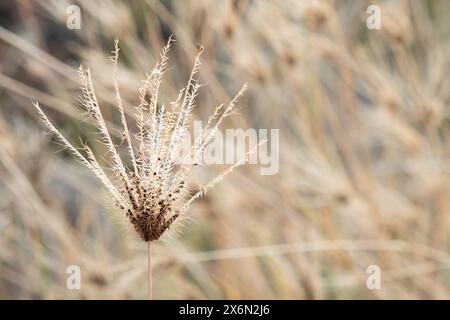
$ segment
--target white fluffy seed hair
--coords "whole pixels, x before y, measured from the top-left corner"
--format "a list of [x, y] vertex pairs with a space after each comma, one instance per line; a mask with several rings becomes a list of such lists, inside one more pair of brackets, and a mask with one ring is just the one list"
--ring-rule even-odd
[[198, 82], [198, 71], [201, 63], [200, 58], [204, 48], [199, 49], [186, 87], [180, 90], [178, 95], [168, 110], [158, 104], [158, 93], [162, 78], [167, 68], [168, 54], [173, 42], [171, 36], [163, 49], [159, 60], [143, 82], [138, 92], [139, 102], [136, 108], [136, 125], [138, 132], [132, 137], [127, 124], [119, 88], [117, 73], [117, 66], [119, 54], [119, 41], [115, 40], [111, 58], [113, 65], [113, 78], [115, 106], [119, 112], [121, 125], [123, 130], [122, 137], [127, 147], [127, 159], [131, 164], [131, 169], [125, 165], [109, 132], [97, 100], [89, 69], [80, 65], [79, 72], [81, 83], [81, 104], [96, 128], [111, 160], [108, 166], [102, 168], [91, 149], [83, 143], [80, 151], [70, 143], [51, 122], [40, 107], [38, 102], [33, 100], [33, 104], [37, 111], [41, 120], [50, 133], [99, 179], [113, 197], [115, 205], [123, 211], [142, 240], [151, 241], [159, 239], [162, 235], [180, 215], [185, 215], [192, 202], [202, 196], [211, 188], [237, 167], [248, 162], [248, 158], [264, 141], [255, 146], [242, 158], [228, 168], [210, 182], [199, 188], [194, 194], [188, 190], [189, 172], [204, 152], [206, 147], [214, 138], [219, 126], [234, 110], [239, 97], [243, 95], [248, 85], [244, 85], [228, 105], [219, 105], [208, 119], [191, 151], [192, 161], [184, 161], [177, 167], [173, 161], [189, 128], [196, 97], [200, 86]]

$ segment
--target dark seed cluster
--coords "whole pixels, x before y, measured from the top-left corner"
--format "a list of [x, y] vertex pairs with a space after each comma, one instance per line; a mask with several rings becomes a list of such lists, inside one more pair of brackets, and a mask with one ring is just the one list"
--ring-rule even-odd
[[[164, 193], [161, 187], [146, 186], [141, 179], [132, 172], [130, 183], [134, 186], [130, 186], [124, 183], [124, 190], [121, 191], [121, 195], [129, 200], [129, 208], [119, 204], [116, 205], [125, 212], [127, 217], [142, 240], [146, 241], [151, 241], [158, 240], [162, 235], [173, 223], [180, 215], [179, 210], [174, 208], [174, 204], [177, 199], [180, 192], [184, 185], [184, 181], [182, 181], [174, 188], [173, 193], [168, 192]], [[156, 177], [156, 181], [163, 179]], [[156, 172], [152, 175], [156, 176]]]

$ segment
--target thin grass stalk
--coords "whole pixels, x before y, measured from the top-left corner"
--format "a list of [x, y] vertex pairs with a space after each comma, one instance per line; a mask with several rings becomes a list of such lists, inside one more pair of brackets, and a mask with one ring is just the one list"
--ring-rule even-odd
[[152, 273], [151, 248], [151, 241], [147, 241], [148, 255], [148, 271], [147, 275], [148, 277], [148, 300], [152, 300]]

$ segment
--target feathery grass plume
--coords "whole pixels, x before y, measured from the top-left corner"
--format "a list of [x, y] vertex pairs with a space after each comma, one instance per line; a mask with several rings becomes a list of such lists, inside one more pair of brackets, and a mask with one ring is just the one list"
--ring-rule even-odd
[[138, 131], [133, 140], [127, 124], [119, 88], [117, 73], [119, 50], [118, 39], [115, 40], [111, 58], [113, 65], [113, 80], [115, 100], [115, 106], [119, 112], [123, 132], [121, 137], [127, 146], [127, 159], [133, 166], [129, 169], [120, 156], [107, 127], [97, 100], [89, 69], [80, 66], [79, 71], [82, 92], [81, 101], [82, 106], [96, 127], [111, 160], [107, 168], [103, 169], [91, 149], [84, 143], [80, 151], [70, 143], [50, 121], [40, 107], [38, 102], [32, 101], [40, 117], [49, 132], [98, 178], [111, 194], [116, 206], [122, 210], [142, 240], [148, 242], [150, 259], [150, 243], [159, 239], [178, 217], [186, 213], [191, 203], [205, 193], [235, 168], [246, 163], [250, 153], [254, 152], [261, 143], [256, 146], [235, 163], [192, 195], [188, 189], [188, 174], [213, 138], [219, 126], [235, 109], [238, 98], [243, 95], [248, 86], [243, 87], [227, 106], [221, 105], [216, 108], [201, 132], [200, 137], [194, 144], [191, 151], [192, 161], [183, 160], [178, 166], [175, 162], [175, 158], [188, 131], [197, 94], [200, 87], [197, 76], [200, 65], [200, 57], [204, 48], [199, 49], [186, 87], [181, 89], [176, 99], [170, 103], [170, 111], [163, 106], [158, 105], [158, 94], [163, 75], [167, 68], [168, 54], [173, 42], [171, 36], [161, 54], [160, 60], [147, 76], [138, 92], [139, 102], [136, 108], [136, 124]]

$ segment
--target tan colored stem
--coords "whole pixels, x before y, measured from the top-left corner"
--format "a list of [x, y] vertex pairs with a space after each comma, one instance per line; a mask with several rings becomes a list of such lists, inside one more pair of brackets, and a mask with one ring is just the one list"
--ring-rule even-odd
[[152, 300], [152, 274], [151, 255], [151, 241], [149, 241], [147, 242], [148, 250], [148, 300]]

